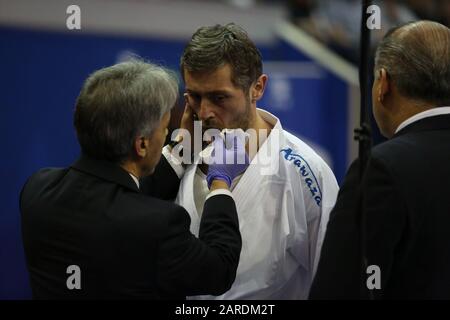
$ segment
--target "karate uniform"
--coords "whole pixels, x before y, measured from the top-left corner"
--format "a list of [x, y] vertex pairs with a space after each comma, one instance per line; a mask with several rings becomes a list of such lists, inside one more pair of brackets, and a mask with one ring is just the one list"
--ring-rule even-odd
[[[233, 181], [231, 190], [237, 207], [243, 244], [236, 279], [230, 290], [221, 296], [196, 296], [189, 299], [306, 299], [315, 273], [330, 211], [333, 207], [337, 196], [338, 185], [330, 168], [310, 147], [293, 135], [283, 130], [279, 119], [266, 111], [257, 108], [257, 112], [274, 127], [252, 160], [247, 170]], [[189, 212], [191, 219], [191, 233], [198, 235], [200, 221], [204, 198], [208, 192], [204, 175], [197, 164], [201, 158], [197, 158], [194, 163], [187, 168], [182, 179], [176, 201]]]

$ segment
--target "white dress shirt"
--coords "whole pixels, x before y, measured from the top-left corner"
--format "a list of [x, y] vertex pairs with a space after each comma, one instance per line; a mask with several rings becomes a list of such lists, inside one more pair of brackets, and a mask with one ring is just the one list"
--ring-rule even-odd
[[396, 133], [407, 126], [415, 122], [425, 118], [439, 115], [450, 114], [450, 106], [446, 106], [442, 107], [438, 107], [427, 110], [414, 115], [403, 122], [399, 125], [395, 132]]
[[136, 184], [138, 188], [139, 190], [140, 188], [140, 186], [138, 178], [133, 175], [134, 174], [129, 173], [132, 178]]

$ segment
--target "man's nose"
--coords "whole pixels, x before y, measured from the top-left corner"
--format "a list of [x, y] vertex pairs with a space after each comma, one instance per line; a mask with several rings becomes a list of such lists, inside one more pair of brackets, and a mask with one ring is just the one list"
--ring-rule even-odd
[[213, 117], [214, 115], [212, 111], [212, 106], [208, 99], [202, 99], [200, 103], [200, 106], [199, 111], [197, 114], [200, 120], [204, 121]]

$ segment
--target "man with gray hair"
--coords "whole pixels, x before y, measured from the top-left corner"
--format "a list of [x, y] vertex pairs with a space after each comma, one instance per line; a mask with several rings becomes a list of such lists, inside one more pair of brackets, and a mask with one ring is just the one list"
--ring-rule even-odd
[[405, 299], [450, 299], [450, 111], [450, 29], [438, 23], [429, 21], [417, 21], [391, 30], [379, 44], [375, 59], [375, 79], [372, 90], [373, 112], [380, 131], [390, 140], [373, 148], [361, 181], [359, 181], [359, 162], [355, 161], [350, 168], [338, 197], [337, 204], [331, 213], [318, 270], [310, 295], [314, 299], [352, 298]]
[[[189, 232], [189, 216], [185, 209], [161, 198], [170, 198], [170, 193], [178, 189], [179, 179], [161, 153], [166, 136], [171, 110], [178, 96], [178, 83], [173, 74], [164, 68], [137, 60], [133, 60], [96, 71], [86, 81], [76, 102], [74, 123], [82, 152], [81, 157], [68, 168], [60, 169], [52, 168], [42, 169], [29, 178], [22, 191], [20, 199], [23, 239], [33, 295], [37, 299], [149, 298], [153, 299], [170, 298], [184, 299], [187, 294], [220, 294], [226, 291], [234, 281], [241, 248], [241, 241], [235, 203], [223, 178], [231, 179], [240, 172], [232, 165], [223, 165], [208, 174], [210, 194], [205, 205], [199, 239]], [[224, 141], [217, 140], [214, 145], [225, 155], [237, 156], [241, 150], [226, 150]], [[153, 173], [158, 163], [157, 172], [146, 181], [148, 195], [141, 194], [139, 179]]]

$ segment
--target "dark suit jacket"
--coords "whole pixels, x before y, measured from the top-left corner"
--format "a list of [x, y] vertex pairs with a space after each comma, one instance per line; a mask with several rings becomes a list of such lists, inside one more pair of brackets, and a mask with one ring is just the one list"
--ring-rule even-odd
[[[359, 166], [357, 161], [351, 166], [338, 196], [337, 203], [331, 214], [318, 268], [310, 294], [310, 299], [357, 298], [368, 298], [366, 280], [373, 272], [369, 274], [361, 266], [361, 238], [364, 234], [366, 247], [367, 265], [376, 265], [380, 267], [381, 275], [381, 290], [372, 290], [374, 298], [439, 299], [450, 299], [450, 115], [441, 115], [423, 119], [409, 125], [401, 130], [390, 140], [373, 149], [360, 185], [358, 175]], [[361, 223], [362, 210], [365, 223]], [[365, 233], [360, 233], [363, 226]]]
[[[232, 197], [217, 194], [206, 201], [198, 239], [189, 232], [190, 220], [188, 213], [179, 205], [153, 197], [174, 198], [180, 181], [163, 156], [154, 176], [145, 181], [146, 192], [154, 197], [142, 194], [128, 173], [117, 165], [83, 156], [67, 169], [43, 169], [32, 176], [23, 188], [20, 201], [23, 239], [34, 299], [67, 298], [148, 298], [152, 299], [169, 298], [184, 299], [186, 295], [210, 294], [219, 295], [228, 290], [234, 281], [241, 248], [241, 240], [236, 209]], [[65, 282], [72, 275], [65, 272], [70, 265], [78, 265], [81, 271], [81, 290], [69, 290]]]

